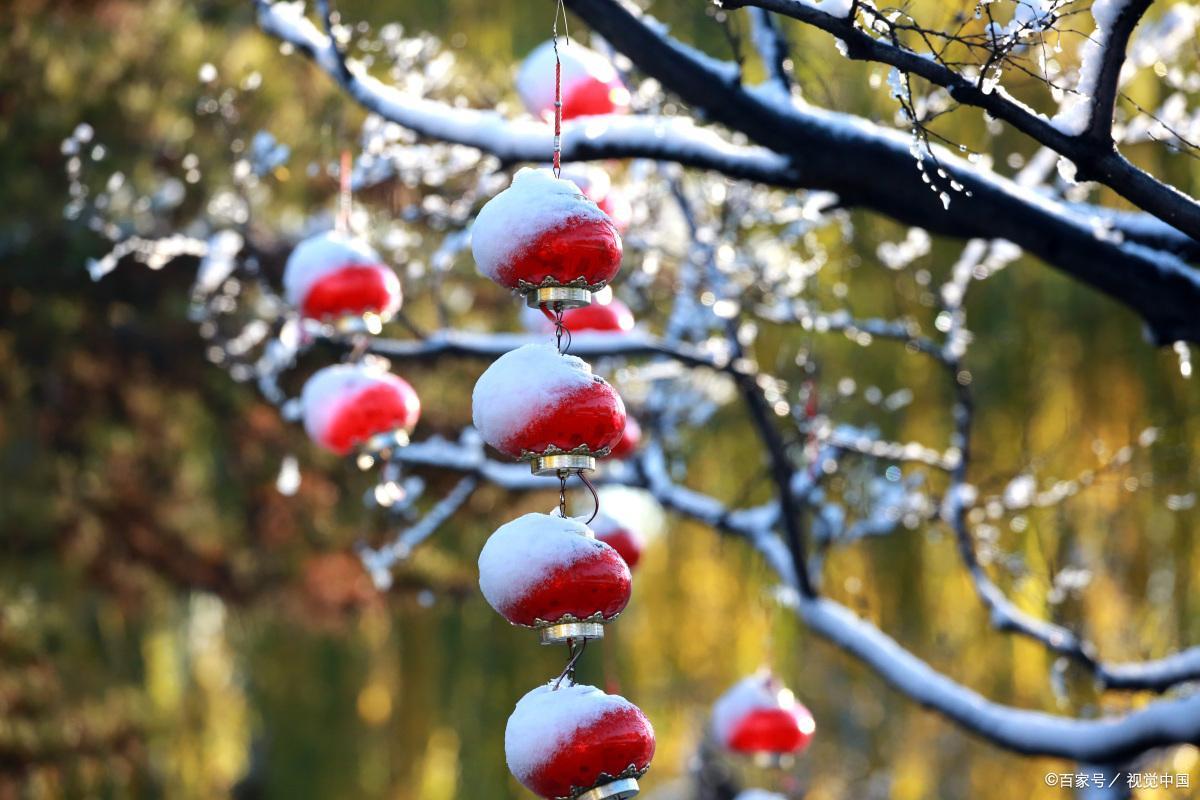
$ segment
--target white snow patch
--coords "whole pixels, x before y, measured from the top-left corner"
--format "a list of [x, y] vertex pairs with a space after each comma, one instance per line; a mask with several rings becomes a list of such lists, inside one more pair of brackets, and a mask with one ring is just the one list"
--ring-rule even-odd
[[502, 355], [481, 375], [474, 388], [472, 396], [472, 416], [475, 427], [489, 444], [503, 451], [503, 444], [524, 429], [532, 419], [570, 393], [588, 387], [596, 380], [588, 363], [575, 356], [561, 355], [554, 346], [547, 344], [529, 344]]
[[577, 731], [594, 723], [607, 713], [637, 708], [633, 704], [619, 696], [607, 694], [595, 687], [586, 685], [560, 686], [556, 691], [551, 682], [532, 690], [519, 701], [508, 721], [505, 733], [505, 755], [510, 770], [522, 783], [554, 756], [557, 751], [566, 744]]
[[1094, 98], [1105, 51], [1109, 45], [1110, 30], [1120, 14], [1128, 4], [1130, 0], [1095, 0], [1091, 8], [1096, 27], [1090, 36], [1081, 44], [1079, 77], [1075, 92], [1066, 95], [1053, 122], [1062, 132], [1072, 136], [1082, 134], [1087, 128], [1093, 114]]
[[517, 172], [510, 187], [491, 199], [480, 211], [471, 229], [471, 247], [479, 272], [498, 282], [500, 271], [511, 262], [513, 257], [543, 234], [565, 224], [568, 220], [589, 221], [610, 220], [596, 204], [587, 198], [572, 181], [555, 178], [551, 170], [524, 168]]

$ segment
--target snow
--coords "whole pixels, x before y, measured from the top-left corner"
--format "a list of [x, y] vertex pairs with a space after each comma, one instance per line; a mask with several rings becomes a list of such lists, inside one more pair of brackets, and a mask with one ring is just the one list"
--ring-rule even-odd
[[304, 385], [301, 396], [305, 430], [314, 441], [321, 441], [325, 431], [340, 409], [344, 400], [377, 383], [388, 380], [389, 375], [384, 361], [364, 361], [358, 364], [340, 364], [324, 367], [313, 374]]
[[733, 800], [789, 800], [783, 795], [762, 789], [752, 788], [740, 792]]
[[[555, 61], [553, 41], [546, 41], [531, 51], [520, 66], [516, 80], [516, 89], [527, 110], [536, 117], [553, 113], [555, 102]], [[561, 63], [563, 96], [568, 95], [578, 85], [590, 80], [605, 84], [620, 84], [619, 75], [610, 61], [602, 55], [573, 41], [569, 43], [562, 41], [559, 47], [559, 59]]]
[[1079, 79], [1074, 93], [1066, 95], [1053, 121], [1058, 130], [1069, 135], [1081, 135], [1090, 123], [1099, 74], [1108, 44], [1109, 33], [1120, 14], [1128, 4], [1130, 0], [1095, 0], [1090, 9], [1095, 22], [1095, 28], [1090, 36], [1083, 41], [1080, 51]]
[[836, 17], [844, 18], [850, 15], [853, 4], [853, 0], [800, 0], [801, 4], [813, 9], [824, 12]]
[[633, 704], [619, 696], [607, 694], [595, 687], [580, 684], [553, 689], [553, 682], [534, 688], [518, 702], [507, 724], [505, 734], [505, 751], [507, 763], [512, 774], [524, 782], [541, 766], [551, 759], [561, 747], [567, 744], [577, 731], [594, 723], [607, 713], [629, 709], [637, 710]]
[[781, 687], [769, 671], [763, 669], [737, 683], [716, 701], [713, 706], [711, 722], [713, 731], [720, 742], [727, 742], [738, 724], [747, 714], [760, 709], [792, 708], [797, 703], [791, 691]]
[[554, 571], [568, 567], [594, 554], [601, 544], [592, 538], [588, 527], [577, 519], [538, 513], [529, 513], [503, 525], [490, 536], [481, 551], [478, 562], [480, 589], [490, 605], [501, 613], [524, 596]]
[[301, 307], [312, 286], [330, 272], [349, 265], [382, 265], [382, 260], [376, 251], [364, 240], [332, 229], [304, 239], [294, 249], [287, 259], [283, 279], [285, 297], [293, 307]]
[[504, 354], [489, 366], [476, 383], [472, 396], [472, 415], [474, 425], [488, 443], [497, 446], [525, 428], [532, 417], [564, 396], [591, 385], [594, 380], [590, 365], [578, 357], [559, 354], [554, 346], [547, 344], [529, 344]]
[[498, 275], [514, 256], [530, 245], [540, 236], [561, 226], [569, 220], [590, 221], [608, 220], [607, 216], [571, 181], [557, 178], [547, 169], [524, 168], [517, 172], [510, 187], [491, 199], [480, 211], [471, 229], [471, 246], [479, 272], [494, 280], [499, 280]]

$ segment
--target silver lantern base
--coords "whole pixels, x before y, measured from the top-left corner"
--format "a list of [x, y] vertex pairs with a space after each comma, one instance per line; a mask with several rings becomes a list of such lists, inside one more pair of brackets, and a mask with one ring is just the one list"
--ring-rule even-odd
[[600, 639], [604, 637], [604, 626], [601, 622], [577, 621], [559, 623], [539, 628], [540, 642], [544, 645], [560, 644], [571, 640]]
[[592, 293], [589, 289], [569, 286], [540, 286], [528, 290], [525, 295], [527, 305], [532, 308], [547, 307], [554, 309], [564, 309], [584, 307], [590, 305], [592, 301]]
[[635, 778], [623, 778], [591, 789], [579, 795], [575, 800], [627, 800], [639, 794], [640, 790], [638, 782]]

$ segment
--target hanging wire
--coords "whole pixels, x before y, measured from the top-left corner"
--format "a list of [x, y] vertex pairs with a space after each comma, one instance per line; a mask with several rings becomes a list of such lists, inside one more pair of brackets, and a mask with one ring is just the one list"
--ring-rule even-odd
[[560, 484], [559, 499], [559, 511], [561, 518], [567, 519], [566, 507], [567, 503], [566, 492], [566, 483], [569, 472], [560, 470], [559, 475]]
[[557, 690], [565, 679], [569, 681], [569, 685], [574, 685], [574, 680], [575, 666], [586, 648], [588, 640], [584, 638], [579, 640], [573, 639], [568, 639], [567, 643], [570, 656], [567, 664], [554, 683], [553, 689]]
[[562, 88], [562, 72], [558, 41], [558, 23], [561, 15], [564, 26], [564, 37], [568, 46], [570, 42], [565, 6], [563, 0], [558, 0], [552, 30], [552, 40], [555, 59], [555, 96], [553, 155], [552, 161], [554, 177], [561, 178], [562, 114], [563, 109]]
[[336, 220], [336, 229], [340, 232], [350, 234], [352, 209], [351, 181], [352, 171], [352, 163], [351, 152], [347, 149], [343, 149], [340, 158], [339, 181], [338, 210]]
[[[561, 356], [568, 353], [573, 340], [572, 335], [566, 326], [564, 318], [565, 310], [562, 306], [556, 304], [552, 312], [548, 310], [543, 305], [543, 310], [551, 320], [555, 327], [555, 333], [556, 347]], [[564, 348], [563, 342], [564, 336], [566, 340], [566, 344]]]
[[600, 508], [600, 501], [597, 489], [588, 477], [584, 471], [581, 470], [576, 472], [580, 479], [588, 489], [593, 498], [594, 504], [592, 515], [586, 520], [585, 524], [590, 524], [598, 515]]

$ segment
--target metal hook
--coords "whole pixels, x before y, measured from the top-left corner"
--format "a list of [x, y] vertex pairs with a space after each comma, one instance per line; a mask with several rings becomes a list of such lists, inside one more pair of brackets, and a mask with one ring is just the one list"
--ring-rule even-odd
[[597, 488], [595, 486], [582, 470], [576, 472], [580, 479], [589, 490], [594, 500], [594, 509], [591, 515], [584, 524], [590, 524], [598, 515], [600, 508], [600, 501]]

